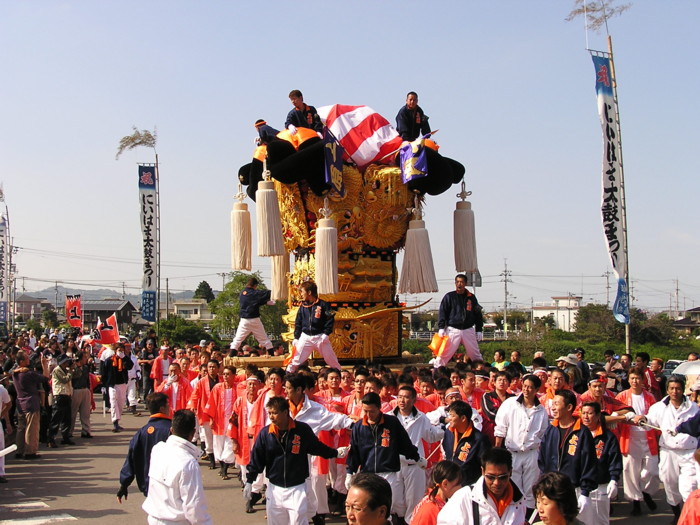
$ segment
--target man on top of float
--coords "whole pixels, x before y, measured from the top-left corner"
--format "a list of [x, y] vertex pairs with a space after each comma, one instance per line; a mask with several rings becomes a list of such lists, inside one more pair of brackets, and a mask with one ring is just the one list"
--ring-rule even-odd
[[285, 123], [285, 127], [292, 135], [296, 134], [298, 127], [308, 128], [318, 132], [322, 132], [323, 125], [315, 107], [304, 104], [303, 95], [300, 90], [293, 90], [289, 93], [289, 97], [294, 107], [288, 114]]
[[438, 323], [439, 335], [448, 337], [445, 349], [434, 361], [434, 367], [446, 366], [461, 343], [464, 347], [468, 358], [472, 360], [481, 360], [482, 356], [479, 349], [478, 342], [482, 339], [483, 319], [482, 309], [477, 300], [476, 296], [467, 290], [467, 277], [463, 274], [458, 274], [455, 279], [456, 290], [448, 293], [444, 296], [440, 305]]
[[399, 111], [396, 117], [397, 131], [403, 140], [411, 142], [420, 136], [432, 132], [428, 121], [429, 117], [425, 115], [423, 111], [418, 104], [418, 94], [412, 91], [407, 94], [406, 103]]

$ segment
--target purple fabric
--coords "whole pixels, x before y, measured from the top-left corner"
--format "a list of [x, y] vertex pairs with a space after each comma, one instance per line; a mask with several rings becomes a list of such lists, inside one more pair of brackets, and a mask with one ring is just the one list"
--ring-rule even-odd
[[13, 382], [17, 392], [17, 407], [20, 412], [25, 413], [38, 412], [40, 409], [40, 385], [44, 385], [45, 391], [48, 391], [48, 378], [36, 372], [29, 371], [27, 372], [21, 372], [13, 374]]

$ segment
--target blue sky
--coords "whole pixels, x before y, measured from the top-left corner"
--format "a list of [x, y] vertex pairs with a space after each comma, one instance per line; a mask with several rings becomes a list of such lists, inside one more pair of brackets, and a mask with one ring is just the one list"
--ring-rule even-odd
[[[141, 281], [136, 162], [151, 162], [153, 153], [142, 149], [114, 158], [119, 139], [136, 127], [158, 129], [158, 151], [161, 163], [163, 273], [174, 290], [193, 288], [203, 279], [219, 290], [222, 279], [216, 273], [229, 270], [229, 217], [239, 166], [250, 161], [255, 133], [252, 124], [259, 117], [280, 128], [290, 107], [287, 92], [298, 87], [315, 107], [336, 103], [369, 105], [392, 121], [410, 89], [417, 91], [445, 155], [465, 163], [476, 217], [479, 265], [485, 285], [476, 292], [488, 310], [502, 307], [504, 258], [511, 272], [512, 307], [522, 307], [568, 293], [583, 294], [585, 301], [606, 302], [605, 273], [609, 268], [599, 215], [601, 134], [596, 108], [593, 65], [587, 51], [583, 21], [564, 22], [572, 1], [321, 2], [51, 1], [14, 2], [0, 1], [0, 65], [4, 80], [0, 86], [0, 175], [10, 211], [18, 271], [27, 292], [43, 288], [53, 281], [138, 290]], [[700, 187], [694, 153], [700, 141], [698, 104], [693, 101], [700, 89], [697, 64], [699, 3], [636, 1], [627, 13], [610, 21], [618, 75], [630, 234], [630, 266], [635, 304], [654, 310], [667, 308], [678, 281], [680, 309], [700, 305], [699, 247], [696, 202]], [[440, 196], [428, 198], [425, 210], [441, 292], [407, 300], [436, 299], [453, 287], [452, 216], [458, 186]], [[590, 48], [606, 49], [605, 34], [588, 33]], [[253, 265], [269, 278], [270, 262], [256, 258]]]

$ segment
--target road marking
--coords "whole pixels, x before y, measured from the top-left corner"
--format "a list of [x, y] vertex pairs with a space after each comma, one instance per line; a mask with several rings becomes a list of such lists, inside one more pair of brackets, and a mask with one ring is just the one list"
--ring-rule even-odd
[[0, 521], [0, 525], [44, 525], [64, 521], [76, 521], [78, 519], [68, 514], [57, 514], [55, 515], [51, 515], [35, 518], [20, 518]]
[[14, 503], [12, 505], [13, 509], [31, 509], [48, 508], [49, 505], [42, 501], [30, 501], [26, 502]]

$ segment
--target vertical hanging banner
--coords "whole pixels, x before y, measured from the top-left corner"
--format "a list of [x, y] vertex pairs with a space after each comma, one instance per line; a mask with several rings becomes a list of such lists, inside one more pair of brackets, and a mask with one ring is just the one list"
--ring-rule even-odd
[[68, 324], [73, 327], [82, 327], [82, 316], [81, 295], [66, 295], [65, 306], [65, 313]]
[[324, 153], [325, 163], [325, 182], [333, 188], [337, 192], [340, 197], [345, 197], [345, 189], [342, 177], [343, 173], [343, 157], [345, 153], [344, 148], [340, 145], [335, 137], [327, 127], [324, 127], [323, 134]]
[[155, 166], [139, 166], [139, 196], [140, 214], [143, 243], [143, 275], [142, 284], [141, 315], [144, 320], [154, 322], [156, 321], [157, 312], [156, 299], [158, 279], [157, 268], [158, 270], [157, 251], [158, 233], [156, 225], [156, 187]]
[[618, 281], [617, 294], [613, 307], [613, 314], [620, 323], [630, 324], [629, 295], [626, 271], [626, 256], [623, 235], [623, 171], [617, 105], [613, 92], [611, 62], [609, 57], [592, 55], [596, 74], [596, 89], [599, 115], [602, 127], [604, 146], [602, 172], [602, 197], [601, 210], [603, 227], [608, 249], [610, 261]]
[[7, 224], [4, 216], [0, 216], [0, 322], [8, 322], [9, 287], [9, 245], [7, 235]]

